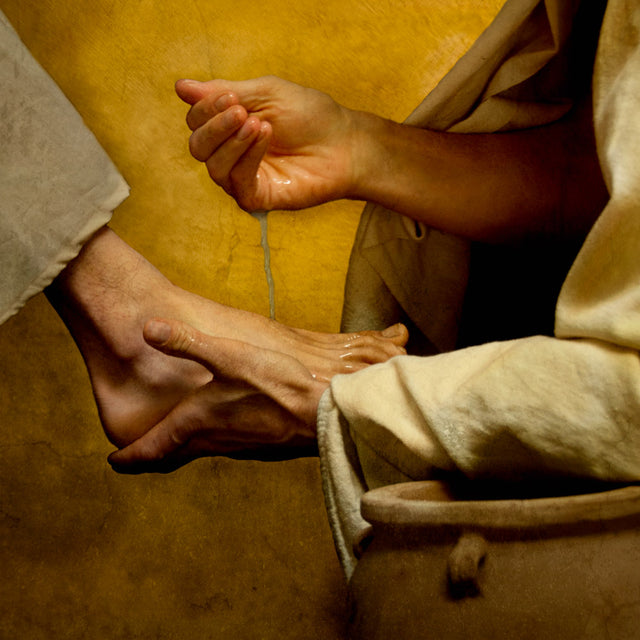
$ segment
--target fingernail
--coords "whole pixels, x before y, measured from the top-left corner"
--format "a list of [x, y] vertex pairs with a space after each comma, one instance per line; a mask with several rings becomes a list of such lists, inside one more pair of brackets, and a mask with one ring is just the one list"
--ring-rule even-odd
[[237, 134], [237, 140], [244, 140], [250, 136], [252, 132], [253, 126], [252, 122], [248, 118], [245, 122], [240, 129]]
[[181, 82], [186, 83], [191, 85], [195, 85], [200, 84], [200, 82], [196, 80], [188, 79], [181, 79]]
[[215, 103], [215, 108], [222, 111], [228, 108], [232, 103], [232, 96], [229, 94], [225, 94], [219, 98]]
[[234, 109], [233, 111], [228, 112], [223, 115], [222, 120], [223, 126], [229, 129], [236, 128], [239, 124], [239, 115], [238, 111]]
[[152, 320], [145, 325], [144, 332], [145, 339], [151, 342], [161, 344], [165, 342], [169, 339], [171, 332], [171, 328], [169, 324], [160, 321]]

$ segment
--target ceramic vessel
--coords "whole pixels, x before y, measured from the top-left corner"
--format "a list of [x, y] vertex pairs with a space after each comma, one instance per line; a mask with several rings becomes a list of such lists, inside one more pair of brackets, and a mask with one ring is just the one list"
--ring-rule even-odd
[[555, 497], [486, 499], [438, 482], [416, 482], [389, 486], [369, 492], [363, 497], [362, 514], [372, 525], [372, 534], [360, 545], [365, 548], [350, 582], [351, 612], [350, 637], [369, 640], [484, 639], [499, 640], [554, 639], [633, 640], [640, 638], [640, 487], [633, 486]]

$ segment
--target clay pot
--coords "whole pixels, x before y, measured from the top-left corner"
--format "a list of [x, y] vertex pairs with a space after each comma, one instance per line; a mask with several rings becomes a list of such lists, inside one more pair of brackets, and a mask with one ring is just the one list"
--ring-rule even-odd
[[371, 534], [359, 545], [365, 548], [350, 582], [351, 612], [350, 637], [364, 640], [463, 639], [519, 640], [586, 639], [632, 640], [640, 639], [640, 486], [631, 486], [558, 497], [489, 499], [461, 491], [440, 482], [417, 482], [387, 486], [367, 493], [362, 500], [362, 514], [372, 525]]

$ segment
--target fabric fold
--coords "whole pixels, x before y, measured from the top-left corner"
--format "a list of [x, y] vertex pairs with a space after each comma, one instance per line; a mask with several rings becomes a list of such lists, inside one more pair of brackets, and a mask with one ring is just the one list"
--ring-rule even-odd
[[0, 271], [4, 278], [0, 290], [0, 324], [12, 316], [34, 295], [43, 290], [78, 253], [89, 238], [110, 220], [112, 211], [128, 196], [128, 186], [72, 105], [28, 51], [4, 15], [0, 13], [0, 84], [2, 91], [0, 110], [0, 194]]

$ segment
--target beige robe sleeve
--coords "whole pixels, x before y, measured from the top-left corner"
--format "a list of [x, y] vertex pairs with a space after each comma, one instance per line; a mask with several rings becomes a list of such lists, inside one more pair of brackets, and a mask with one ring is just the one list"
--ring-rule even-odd
[[4, 15], [0, 13], [0, 271], [0, 324], [16, 313], [29, 299], [48, 285], [97, 230], [109, 222], [112, 210], [128, 195], [128, 187], [79, 115], [48, 75], [31, 56]]
[[[600, 159], [611, 197], [584, 245], [565, 282], [557, 305], [555, 337], [536, 337], [493, 343], [425, 358], [403, 356], [347, 377], [336, 377], [322, 401], [319, 414], [319, 438], [326, 499], [338, 550], [348, 576], [357, 562], [351, 548], [366, 525], [359, 514], [359, 497], [369, 488], [403, 480], [426, 479], [443, 470], [457, 470], [471, 478], [488, 477], [510, 479], [563, 475], [622, 481], [640, 481], [640, 173], [640, 42], [640, 5], [626, 0], [610, 0], [603, 24], [595, 71], [595, 125]], [[355, 479], [346, 485], [349, 474]]]

